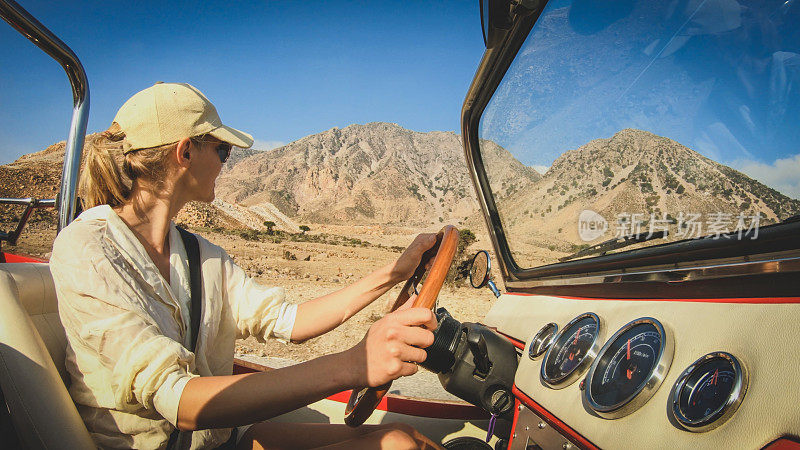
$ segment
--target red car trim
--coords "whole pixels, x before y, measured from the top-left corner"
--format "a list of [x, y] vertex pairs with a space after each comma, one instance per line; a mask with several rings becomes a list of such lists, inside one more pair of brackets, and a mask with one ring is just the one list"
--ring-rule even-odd
[[[516, 398], [526, 406], [533, 410], [538, 414], [550, 425], [568, 437], [568, 439], [582, 448], [591, 449], [597, 449], [599, 448], [585, 438], [537, 403], [514, 385], [512, 391]], [[514, 425], [516, 425], [516, 417], [518, 414], [519, 410], [518, 407], [515, 413]], [[513, 437], [513, 428], [512, 435]]]
[[763, 450], [800, 450], [800, 441], [796, 440], [796, 438], [788, 437], [784, 437], [776, 440], [765, 446]]
[[[787, 304], [800, 303], [800, 297], [776, 297], [754, 298], [627, 298], [623, 299], [607, 298], [594, 298], [576, 297], [547, 295], [545, 296], [573, 300], [598, 300], [621, 301], [655, 301], [678, 302], [694, 302], [717, 303], [765, 304]], [[543, 296], [540, 294], [535, 294], [519, 292], [507, 292], [506, 295], [527, 296]]]
[[47, 261], [42, 260], [32, 257], [28, 256], [18, 255], [3, 252], [2, 254], [4, 262], [9, 263], [42, 263]]
[[497, 330], [495, 330], [497, 333], [505, 337], [517, 348], [521, 350], [525, 348], [525, 342], [518, 340], [515, 338], [511, 336]]
[[514, 412], [511, 431], [508, 444], [507, 449], [510, 450], [512, 445], [515, 434], [516, 426], [517, 426], [520, 409], [519, 410], [520, 403], [519, 399], [515, 397], [514, 406]]

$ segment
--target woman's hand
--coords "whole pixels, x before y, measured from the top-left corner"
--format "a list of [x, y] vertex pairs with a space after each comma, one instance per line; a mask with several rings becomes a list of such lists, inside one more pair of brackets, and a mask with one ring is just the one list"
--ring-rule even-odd
[[433, 247], [436, 241], [436, 233], [424, 233], [418, 235], [414, 240], [393, 265], [391, 272], [391, 276], [395, 283], [406, 280], [412, 276], [420, 263], [421, 259], [423, 253]]
[[433, 330], [437, 328], [437, 321], [433, 312], [427, 308], [416, 307], [399, 309], [387, 315], [373, 324], [362, 341], [350, 350], [353, 371], [356, 375], [356, 387], [377, 387], [400, 377], [416, 373], [418, 369], [417, 363], [423, 362], [427, 355], [423, 348], [430, 346], [434, 340]]

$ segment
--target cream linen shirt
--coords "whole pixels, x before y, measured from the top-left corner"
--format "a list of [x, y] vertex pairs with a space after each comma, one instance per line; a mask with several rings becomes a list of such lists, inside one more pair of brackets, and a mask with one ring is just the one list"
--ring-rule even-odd
[[[108, 205], [88, 209], [59, 233], [54, 243], [50, 264], [59, 302], [59, 312], [68, 340], [66, 366], [71, 376], [70, 393], [96, 444], [103, 448], [164, 448], [176, 424], [179, 400], [187, 381], [196, 376], [230, 375], [232, 371], [235, 339], [253, 336], [261, 340], [271, 336], [283, 340], [290, 339], [297, 307], [286, 302], [284, 288], [262, 286], [246, 275], [223, 249], [198, 236], [202, 268], [202, 315], [196, 353], [183, 346], [189, 330], [187, 307], [190, 302], [188, 269], [183, 243], [174, 224], [169, 225], [170, 283], [166, 282], [135, 235]], [[191, 448], [211, 448], [226, 442], [231, 429], [215, 429], [193, 432]]]

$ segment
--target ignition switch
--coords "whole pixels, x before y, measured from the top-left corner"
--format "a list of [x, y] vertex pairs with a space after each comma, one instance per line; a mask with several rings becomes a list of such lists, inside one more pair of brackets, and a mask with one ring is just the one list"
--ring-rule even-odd
[[499, 388], [492, 393], [489, 401], [490, 407], [490, 413], [500, 416], [511, 410], [513, 407], [513, 398], [510, 392], [507, 389]]

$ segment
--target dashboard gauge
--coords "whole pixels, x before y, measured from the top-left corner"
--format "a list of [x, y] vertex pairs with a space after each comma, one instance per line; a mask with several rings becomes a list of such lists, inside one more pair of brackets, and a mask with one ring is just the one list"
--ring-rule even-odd
[[672, 390], [672, 406], [671, 411], [674, 419], [687, 430], [697, 432], [707, 431], [717, 427], [730, 418], [742, 402], [747, 389], [747, 376], [741, 365], [733, 355], [723, 352], [714, 352], [701, 357], [686, 369], [679, 377]]
[[661, 323], [652, 318], [641, 318], [628, 323], [615, 333], [603, 347], [591, 368], [587, 378], [585, 397], [589, 407], [603, 418], [618, 418], [631, 413], [643, 405], [657, 390], [664, 378], [672, 361], [673, 351], [672, 337], [666, 334]]
[[541, 379], [548, 386], [555, 389], [559, 389], [565, 387], [577, 379], [592, 362], [600, 346], [599, 338], [600, 328], [600, 321], [597, 315], [593, 313], [584, 313], [571, 320], [560, 333], [554, 337], [541, 366]]
[[551, 322], [547, 324], [538, 331], [532, 340], [529, 349], [529, 355], [530, 359], [535, 360], [544, 354], [552, 344], [553, 338], [557, 332], [558, 328], [557, 324]]

